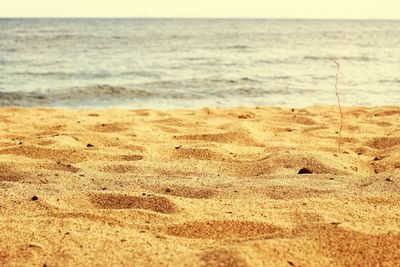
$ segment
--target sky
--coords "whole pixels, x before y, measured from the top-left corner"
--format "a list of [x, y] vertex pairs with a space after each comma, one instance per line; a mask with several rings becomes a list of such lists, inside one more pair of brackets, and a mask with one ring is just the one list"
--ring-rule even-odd
[[0, 17], [181, 17], [186, 18], [191, 17], [214, 18], [319, 18], [372, 19], [400, 19], [400, 0], [272, 0], [166, 0], [0, 0]]

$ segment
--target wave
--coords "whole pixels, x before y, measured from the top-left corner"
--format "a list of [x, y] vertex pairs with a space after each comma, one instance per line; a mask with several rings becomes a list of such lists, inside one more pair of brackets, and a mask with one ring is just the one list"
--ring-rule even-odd
[[9, 53], [13, 53], [18, 52], [18, 49], [14, 48], [6, 48], [8, 49], [4, 49], [3, 51]]
[[0, 106], [30, 106], [41, 105], [47, 102], [46, 96], [43, 95], [39, 93], [33, 92], [0, 92]]
[[[112, 71], [85, 72], [80, 71], [78, 72], [53, 71], [32, 71], [14, 72], [10, 74], [21, 76], [44, 77], [53, 77], [63, 79], [67, 78], [76, 79], [74, 78], [81, 79], [87, 79], [106, 78], [116, 76], [126, 76], [153, 77], [160, 77], [161, 73], [156, 71], [141, 71], [130, 70], [126, 71], [118, 72], [113, 73]], [[3, 65], [7, 63], [0, 60], [0, 65]], [[38, 65], [34, 65], [41, 67], [44, 65]]]
[[162, 91], [180, 89], [185, 88], [183, 89], [189, 88], [193, 90], [208, 90], [211, 88], [215, 88], [226, 87], [230, 88], [232, 86], [241, 85], [258, 84], [263, 82], [253, 78], [246, 77], [242, 77], [237, 79], [224, 79], [216, 78], [194, 79], [168, 80], [156, 81], [139, 84], [137, 85], [141, 88], [150, 89], [155, 89], [158, 91]]
[[227, 46], [224, 48], [231, 49], [237, 49], [239, 50], [252, 48], [250, 46], [242, 45], [229, 45], [231, 46]]
[[12, 74], [20, 76], [24, 76], [43, 77], [54, 77], [62, 79], [69, 78], [103, 78], [111, 77], [113, 74], [110, 72], [99, 72], [95, 73], [81, 72], [74, 72], [54, 71], [33, 72], [31, 71], [25, 71], [23, 72], [16, 72], [12, 73]]
[[192, 61], [202, 61], [207, 60], [210, 58], [198, 57], [188, 57], [183, 60]]
[[231, 83], [229, 84], [236, 83], [259, 83], [262, 81], [253, 78], [245, 77], [240, 77], [242, 78], [234, 79], [212, 79], [206, 80], [204, 81], [209, 81], [217, 83]]
[[258, 62], [256, 63], [267, 64], [272, 64], [277, 63], [271, 60], [259, 60], [255, 62]]
[[31, 76], [71, 76], [74, 74], [72, 73], [68, 73], [60, 71], [56, 71], [40, 72], [35, 72], [27, 71], [25, 72], [16, 72], [12, 73], [15, 75], [24, 76], [26, 75]]
[[367, 56], [343, 56], [339, 57], [331, 56], [304, 56], [303, 59], [308, 60], [314, 60], [318, 61], [323, 60], [329, 60], [333, 59], [337, 60], [354, 61], [366, 62], [371, 61], [374, 59]]
[[132, 87], [120, 86], [114, 86], [103, 84], [105, 85], [100, 85], [81, 87], [75, 87], [59, 90], [53, 90], [29, 92], [18, 91], [16, 92], [0, 92], [0, 105], [3, 106], [13, 105], [18, 106], [29, 106], [48, 105], [59, 104], [76, 105], [80, 103], [101, 101], [118, 100], [141, 99], [145, 99], [154, 95], [150, 92], [145, 90]]
[[290, 76], [283, 75], [281, 76], [273, 76], [269, 77], [270, 79], [277, 80], [287, 80], [293, 78]]
[[258, 97], [266, 94], [264, 90], [260, 88], [250, 87], [241, 87], [243, 88], [239, 88], [233, 91], [232, 90], [225, 92], [231, 95], [239, 96], [254, 97]]
[[136, 70], [133, 70], [129, 71], [124, 71], [120, 73], [121, 75], [132, 76], [149, 77], [160, 77], [161, 73], [162, 72], [156, 71], [144, 71]]
[[121, 86], [114, 86], [105, 84], [103, 85], [99, 85], [83, 87], [75, 87], [67, 89], [60, 91], [51, 91], [54, 96], [61, 99], [75, 99], [77, 98], [84, 99], [96, 97], [98, 98], [103, 97], [108, 97], [131, 98], [144, 98], [148, 97], [152, 95], [151, 93], [145, 90], [139, 89], [133, 87]]
[[400, 79], [391, 79], [393, 80], [387, 79], [383, 79], [385, 80], [379, 80], [379, 83], [396, 83], [394, 84], [400, 83]]
[[74, 34], [62, 34], [58, 33], [52, 34], [36, 32], [32, 33], [28, 32], [25, 34], [20, 34], [15, 36], [14, 39], [19, 42], [38, 42], [43, 41], [51, 43], [51, 42], [68, 41], [86, 41], [95, 40], [99, 38], [94, 35]]
[[260, 64], [267, 65], [276, 65], [293, 64], [299, 64], [298, 60], [283, 58], [276, 58], [272, 60], [265, 59], [261, 60], [256, 60], [255, 62]]
[[205, 99], [211, 97], [239, 96], [255, 97], [269, 94], [260, 86], [258, 86], [258, 80], [246, 77], [234, 80], [224, 79], [217, 80], [207, 79], [154, 82], [144, 84], [136, 86], [119, 86], [104, 84], [89, 86], [77, 87], [55, 90], [33, 91], [0, 92], [0, 106], [79, 106], [103, 104], [108, 105], [115, 103], [125, 103], [139, 101], [146, 101], [150, 99], [177, 100], [184, 100]]

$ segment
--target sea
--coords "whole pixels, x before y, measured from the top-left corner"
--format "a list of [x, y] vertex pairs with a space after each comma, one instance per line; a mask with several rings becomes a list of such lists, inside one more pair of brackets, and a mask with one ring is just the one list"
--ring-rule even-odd
[[98, 107], [147, 108], [182, 108], [256, 106], [306, 107], [317, 104], [336, 104], [335, 84], [337, 67], [332, 59], [339, 63], [338, 89], [343, 105], [352, 106], [400, 105], [400, 20], [347, 20], [243, 19], [61, 19], [38, 18], [34, 19], [2, 18], [0, 22], [0, 106], [59, 107], [84, 108]]

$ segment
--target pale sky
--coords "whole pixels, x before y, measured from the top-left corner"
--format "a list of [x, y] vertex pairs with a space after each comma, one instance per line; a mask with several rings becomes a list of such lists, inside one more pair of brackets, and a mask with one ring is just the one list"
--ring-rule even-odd
[[276, 0], [272, 1], [264, 0], [148, 0], [0, 0], [0, 17], [211, 17], [224, 18], [228, 17], [241, 18], [338, 18], [361, 19], [400, 19], [400, 0]]

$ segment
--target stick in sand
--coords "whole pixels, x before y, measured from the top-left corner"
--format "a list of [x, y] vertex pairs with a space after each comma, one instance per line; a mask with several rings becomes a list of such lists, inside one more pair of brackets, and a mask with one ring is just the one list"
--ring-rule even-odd
[[340, 99], [338, 87], [339, 74], [340, 70], [340, 65], [335, 59], [331, 59], [336, 65], [337, 66], [336, 79], [335, 85], [336, 93], [337, 100], [341, 118], [340, 121], [340, 126], [338, 136], [338, 154], [340, 154], [341, 150], [341, 134], [343, 126], [343, 112], [342, 112]]

